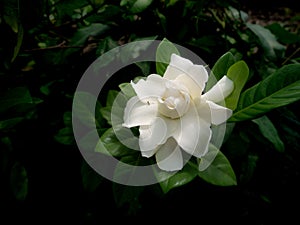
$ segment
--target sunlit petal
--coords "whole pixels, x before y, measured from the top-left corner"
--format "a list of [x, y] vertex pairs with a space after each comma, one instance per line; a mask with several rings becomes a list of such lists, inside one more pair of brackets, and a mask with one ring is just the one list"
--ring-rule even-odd
[[158, 108], [158, 105], [154, 103], [150, 104], [146, 104], [140, 101], [138, 97], [136, 96], [135, 96], [128, 100], [126, 107], [124, 111], [124, 121], [123, 126], [128, 127], [128, 128], [143, 125], [149, 125], [153, 122], [156, 117], [157, 112]]
[[158, 167], [163, 170], [168, 171], [172, 171], [181, 170], [183, 167], [183, 159], [180, 147], [179, 146], [173, 138], [169, 138], [166, 143], [159, 147], [159, 148], [156, 154], [156, 159]]
[[223, 76], [209, 91], [202, 96], [203, 99], [211, 101], [216, 103], [220, 102], [230, 95], [234, 88], [234, 84], [232, 80], [230, 80], [227, 76]]

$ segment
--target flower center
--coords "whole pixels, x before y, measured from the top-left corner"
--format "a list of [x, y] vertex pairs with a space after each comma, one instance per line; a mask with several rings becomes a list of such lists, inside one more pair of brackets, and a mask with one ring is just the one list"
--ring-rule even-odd
[[174, 119], [178, 118], [182, 116], [188, 111], [190, 103], [190, 96], [186, 88], [178, 84], [173, 81], [168, 81], [166, 84], [166, 90], [163, 95], [163, 96], [158, 99], [159, 104], [158, 107], [159, 112], [163, 115], [170, 118]]

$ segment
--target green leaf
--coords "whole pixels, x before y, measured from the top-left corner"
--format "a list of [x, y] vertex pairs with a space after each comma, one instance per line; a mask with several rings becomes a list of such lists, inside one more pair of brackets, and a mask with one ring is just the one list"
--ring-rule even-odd
[[[188, 162], [183, 168], [183, 169], [179, 171], [170, 177], [169, 178], [170, 174], [168, 172], [164, 171], [159, 171], [157, 175], [159, 178], [163, 180], [163, 181], [159, 183], [162, 190], [165, 193], [169, 192], [170, 190], [174, 188], [179, 187], [186, 184], [190, 182], [196, 177], [198, 173], [197, 168], [193, 167]], [[164, 176], [169, 177], [168, 179], [163, 179]]]
[[120, 4], [120, 6], [124, 6], [124, 5], [128, 6], [129, 10], [133, 13], [139, 13], [143, 11], [149, 7], [153, 0], [122, 0]]
[[118, 91], [114, 90], [109, 90], [107, 95], [106, 106], [112, 106], [114, 102], [114, 101], [119, 93]]
[[271, 31], [257, 24], [246, 23], [247, 27], [257, 36], [263, 49], [264, 49], [265, 54], [267, 57], [268, 58], [272, 60], [276, 60], [278, 58], [282, 58], [284, 54], [286, 47], [278, 42], [274, 34], [270, 32]]
[[254, 119], [275, 108], [290, 104], [300, 99], [300, 64], [292, 64], [284, 66], [271, 75], [247, 90], [241, 94], [239, 102], [237, 108], [232, 116], [228, 121], [235, 122], [245, 120]]
[[123, 93], [128, 99], [134, 96], [136, 96], [136, 93], [131, 84], [132, 83], [123, 83], [119, 85], [119, 87]]
[[72, 145], [74, 142], [74, 137], [72, 128], [68, 127], [67, 127], [60, 129], [56, 135], [54, 137], [55, 140], [60, 143], [66, 145]]
[[250, 181], [253, 175], [256, 168], [257, 163], [258, 159], [259, 159], [257, 155], [253, 155], [251, 154], [247, 156], [247, 158], [246, 162], [243, 162], [242, 165], [241, 173], [240, 178], [240, 182], [241, 182], [245, 183]]
[[[83, 124], [89, 127], [93, 127], [95, 124], [98, 128], [104, 122], [101, 114], [100, 111], [101, 106], [99, 102], [96, 98], [96, 97], [87, 92], [76, 92], [74, 98], [72, 112], [74, 117], [78, 118]], [[93, 107], [95, 104], [95, 108]]]
[[283, 152], [285, 147], [284, 148], [284, 144], [280, 138], [276, 128], [273, 124], [271, 120], [266, 116], [262, 116], [262, 117], [252, 120], [254, 123], [258, 125], [259, 129], [264, 137], [267, 139], [274, 145], [275, 149], [279, 151], [279, 152]]
[[63, 118], [63, 119], [65, 126], [70, 127], [72, 126], [72, 112], [68, 111], [64, 113]]
[[171, 56], [173, 53], [179, 55], [181, 55], [180, 54], [175, 45], [174, 45], [169, 41], [165, 38], [164, 38], [159, 45], [156, 51], [156, 70], [157, 74], [162, 75], [163, 75], [167, 67], [170, 62]]
[[[114, 128], [109, 128], [103, 133], [100, 139], [101, 140], [101, 144], [98, 144], [97, 147], [96, 151], [99, 152], [106, 154], [108, 153], [113, 156], [116, 157], [121, 157], [134, 153], [138, 152], [137, 151], [129, 149], [123, 144], [120, 141], [116, 135]], [[125, 130], [126, 128], [122, 129]]]
[[14, 118], [1, 121], [0, 122], [0, 131], [3, 130], [11, 129], [13, 127], [17, 124], [21, 122], [24, 118], [22, 117], [18, 117]]
[[5, 111], [12, 107], [17, 105], [20, 104], [33, 103], [31, 96], [28, 89], [25, 87], [16, 87], [1, 94], [0, 97], [0, 113]]
[[138, 209], [139, 209], [140, 205], [139, 201], [139, 197], [145, 188], [142, 186], [132, 186], [122, 185], [117, 183], [113, 183], [113, 187], [112, 185], [113, 191], [113, 196], [116, 203], [117, 207], [121, 207], [127, 204], [129, 205], [128, 214], [135, 214]]
[[143, 166], [149, 166], [149, 165], [152, 161], [151, 159], [147, 158], [141, 156], [140, 151], [135, 151], [134, 150], [135, 154], [128, 155], [121, 157], [116, 167], [115, 167], [113, 179], [116, 183], [129, 184], [136, 184], [136, 179], [140, 180], [137, 182], [148, 183], [149, 177], [147, 176], [139, 176], [141, 175], [139, 170], [138, 167]]
[[247, 65], [244, 61], [243, 61], [242, 60], [235, 63], [228, 69], [227, 76], [229, 78], [234, 82], [234, 89], [232, 93], [225, 99], [226, 107], [230, 109], [235, 110], [237, 106], [240, 95], [241, 92], [248, 79], [249, 73], [249, 69]]
[[225, 75], [226, 75], [228, 70], [235, 62], [235, 58], [231, 52], [227, 52], [218, 59], [211, 70], [211, 73], [208, 80], [206, 84], [205, 91], [206, 92], [212, 88], [217, 82], [219, 80]]
[[14, 195], [17, 200], [25, 200], [26, 197], [28, 193], [28, 181], [27, 172], [26, 170], [20, 163], [16, 162], [13, 166], [11, 170], [10, 179], [10, 183], [11, 189]]
[[101, 176], [95, 171], [84, 161], [83, 162], [81, 168], [81, 172], [82, 182], [84, 189], [89, 192], [94, 192], [99, 186], [103, 180], [103, 177]]
[[13, 56], [11, 60], [12, 63], [16, 58], [17, 57], [21, 47], [23, 41], [24, 31], [23, 27], [20, 25], [19, 25], [17, 38], [17, 42], [15, 47], [14, 48]]
[[284, 44], [294, 44], [298, 42], [300, 42], [300, 38], [298, 34], [292, 33], [288, 31], [278, 23], [274, 23], [267, 26], [265, 27], [268, 29], [279, 39], [277, 40], [281, 42]]
[[104, 107], [100, 108], [100, 112], [102, 116], [107, 122], [109, 125], [112, 125], [111, 116], [111, 106], [107, 106], [109, 107]]
[[151, 66], [149, 62], [136, 62], [135, 64], [139, 67], [142, 72], [142, 73], [144, 76], [148, 76], [150, 73]]
[[143, 11], [148, 8], [153, 1], [154, 0], [136, 0], [134, 4], [132, 5], [131, 10], [132, 13], [139, 13]]
[[217, 152], [216, 156], [215, 158], [207, 169], [203, 171], [199, 171], [198, 174], [203, 180], [214, 185], [223, 186], [229, 186], [236, 185], [237, 183], [235, 174], [232, 168], [230, 163], [223, 153], [220, 151], [215, 147], [214, 148], [210, 148], [210, 151], [213, 151]]

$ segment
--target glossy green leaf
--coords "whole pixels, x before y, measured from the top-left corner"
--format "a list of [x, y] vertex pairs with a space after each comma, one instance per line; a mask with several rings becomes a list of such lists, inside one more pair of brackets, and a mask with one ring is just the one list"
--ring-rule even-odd
[[230, 163], [224, 154], [215, 147], [214, 148], [210, 148], [210, 151], [218, 152], [217, 153], [214, 159], [207, 169], [198, 172], [199, 177], [200, 177], [207, 182], [215, 185], [222, 186], [229, 186], [236, 185], [237, 183], [236, 177], [233, 168], [232, 168]]
[[165, 38], [164, 38], [159, 45], [156, 52], [156, 70], [157, 74], [162, 75], [163, 75], [167, 67], [170, 62], [171, 56], [173, 53], [179, 55], [181, 55], [180, 54], [175, 45], [173, 44]]
[[[115, 157], [121, 157], [138, 152], [128, 148], [123, 144], [122, 143], [116, 135], [114, 128], [109, 128], [103, 133], [100, 139], [102, 141], [96, 147], [96, 151], [99, 152], [101, 152], [105, 154], [109, 153], [111, 155]], [[125, 129], [130, 131], [130, 130], [125, 128], [124, 127], [123, 132], [127, 132], [125, 130]], [[125, 135], [124, 141], [126, 141], [126, 133], [125, 133], [124, 137]], [[127, 133], [129, 136], [130, 134]]]
[[279, 136], [279, 135], [276, 128], [270, 119], [266, 116], [262, 116], [262, 117], [252, 120], [255, 124], [257, 124], [262, 135], [267, 139], [274, 145], [275, 149], [279, 151], [279, 152], [283, 152], [285, 147], [284, 144]]
[[101, 176], [95, 171], [84, 161], [83, 162], [81, 168], [81, 172], [82, 182], [84, 189], [89, 192], [94, 192], [99, 186], [103, 180], [103, 177]]
[[237, 107], [233, 115], [229, 120], [233, 122], [252, 119], [256, 118], [273, 109], [279, 107], [292, 103], [300, 99], [300, 64], [292, 64], [284, 66], [268, 77], [252, 87], [248, 89], [243, 93], [241, 94], [239, 102]]
[[[165, 193], [169, 192], [170, 190], [174, 188], [179, 187], [186, 184], [190, 182], [196, 177], [198, 173], [197, 168], [196, 168], [190, 165], [192, 164], [187, 163], [182, 170], [179, 171], [170, 177], [169, 178], [170, 174], [168, 172], [164, 171], [159, 171], [157, 175], [158, 177], [160, 177], [158, 178], [164, 180], [159, 183], [162, 190]], [[163, 179], [165, 175], [167, 179]]]
[[235, 58], [231, 52], [226, 52], [228, 53], [223, 54], [216, 62], [211, 70], [211, 73], [208, 80], [206, 84], [205, 91], [206, 92], [211, 89], [211, 87], [215, 85], [219, 79], [220, 80], [224, 75], [226, 75], [228, 70], [235, 62]]
[[248, 79], [249, 73], [249, 69], [247, 65], [244, 61], [239, 61], [235, 63], [228, 69], [227, 76], [229, 78], [234, 82], [234, 89], [232, 93], [225, 99], [226, 107], [232, 110], [235, 110], [237, 106], [240, 95], [241, 92]]
[[260, 25], [256, 24], [246, 23], [247, 26], [258, 38], [262, 47], [264, 50], [266, 57], [272, 60], [283, 57], [286, 47], [278, 42], [275, 35], [272, 33], [267, 29]]
[[26, 197], [28, 193], [28, 178], [26, 169], [19, 163], [17, 161], [13, 166], [11, 170], [10, 177], [10, 183], [11, 189], [14, 195], [17, 200], [25, 200]]

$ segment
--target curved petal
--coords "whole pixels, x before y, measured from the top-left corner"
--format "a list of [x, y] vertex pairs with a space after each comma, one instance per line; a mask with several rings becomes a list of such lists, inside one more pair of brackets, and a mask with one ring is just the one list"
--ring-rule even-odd
[[202, 97], [203, 99], [217, 103], [223, 100], [228, 96], [230, 95], [234, 88], [234, 84], [232, 80], [230, 80], [227, 76], [223, 76], [209, 91], [202, 95]]
[[232, 114], [232, 110], [229, 109], [225, 107], [219, 105], [213, 102], [209, 101], [207, 101], [207, 103], [210, 109], [211, 119], [211, 123], [215, 125], [218, 125], [226, 121]]
[[200, 97], [203, 90], [191, 77], [185, 74], [180, 74], [175, 80], [175, 82], [185, 86], [192, 98], [193, 99], [199, 98]]
[[166, 122], [162, 119], [158, 117], [156, 117], [156, 118], [151, 125], [145, 126], [140, 126], [139, 132], [140, 131], [139, 143], [141, 151], [143, 156], [147, 157], [151, 157], [155, 151], [154, 150], [160, 145], [166, 142], [166, 141], [168, 137], [168, 128]]
[[160, 147], [155, 155], [157, 164], [160, 169], [167, 171], [174, 171], [181, 170], [183, 167], [183, 159], [180, 147], [179, 146], [173, 138], [169, 138], [166, 143], [161, 146]]
[[162, 96], [165, 91], [165, 85], [166, 79], [160, 76], [155, 74], [151, 74], [145, 79], [147, 80], [141, 79], [135, 84], [134, 82], [131, 82], [131, 84], [137, 95], [139, 99], [145, 103], [146, 103], [153, 100], [153, 98], [155, 99], [161, 96]]
[[170, 119], [164, 119], [160, 117], [156, 117], [156, 118], [151, 125], [145, 126], [140, 126], [139, 130], [140, 134], [139, 139], [139, 143], [140, 149], [142, 153], [142, 156], [149, 157], [151, 157], [156, 151], [158, 146], [165, 143], [168, 138], [170, 137], [173, 132], [174, 128], [176, 125], [175, 121], [173, 121]]
[[176, 132], [174, 133], [174, 137], [181, 148], [188, 153], [195, 156], [199, 158], [200, 157], [207, 153], [209, 143], [212, 135], [212, 132], [210, 128], [210, 123], [200, 118], [195, 107], [191, 107], [192, 109], [187, 112], [181, 119], [181, 126], [177, 128]]
[[124, 120], [123, 126], [128, 128], [143, 125], [149, 125], [153, 122], [156, 117], [156, 116], [158, 109], [158, 105], [155, 103], [149, 104], [145, 104], [141, 102], [137, 96], [133, 96], [135, 97], [130, 98], [126, 105], [123, 118]]
[[196, 65], [194, 64], [189, 60], [185, 58], [179, 56], [175, 54], [172, 54], [171, 57], [170, 63], [165, 72], [164, 77], [165, 78], [169, 80], [174, 80], [180, 75], [184, 74], [188, 75], [193, 82], [197, 85], [200, 90], [200, 95], [203, 90], [208, 79], [208, 75], [207, 71], [204, 66], [200, 65]]

